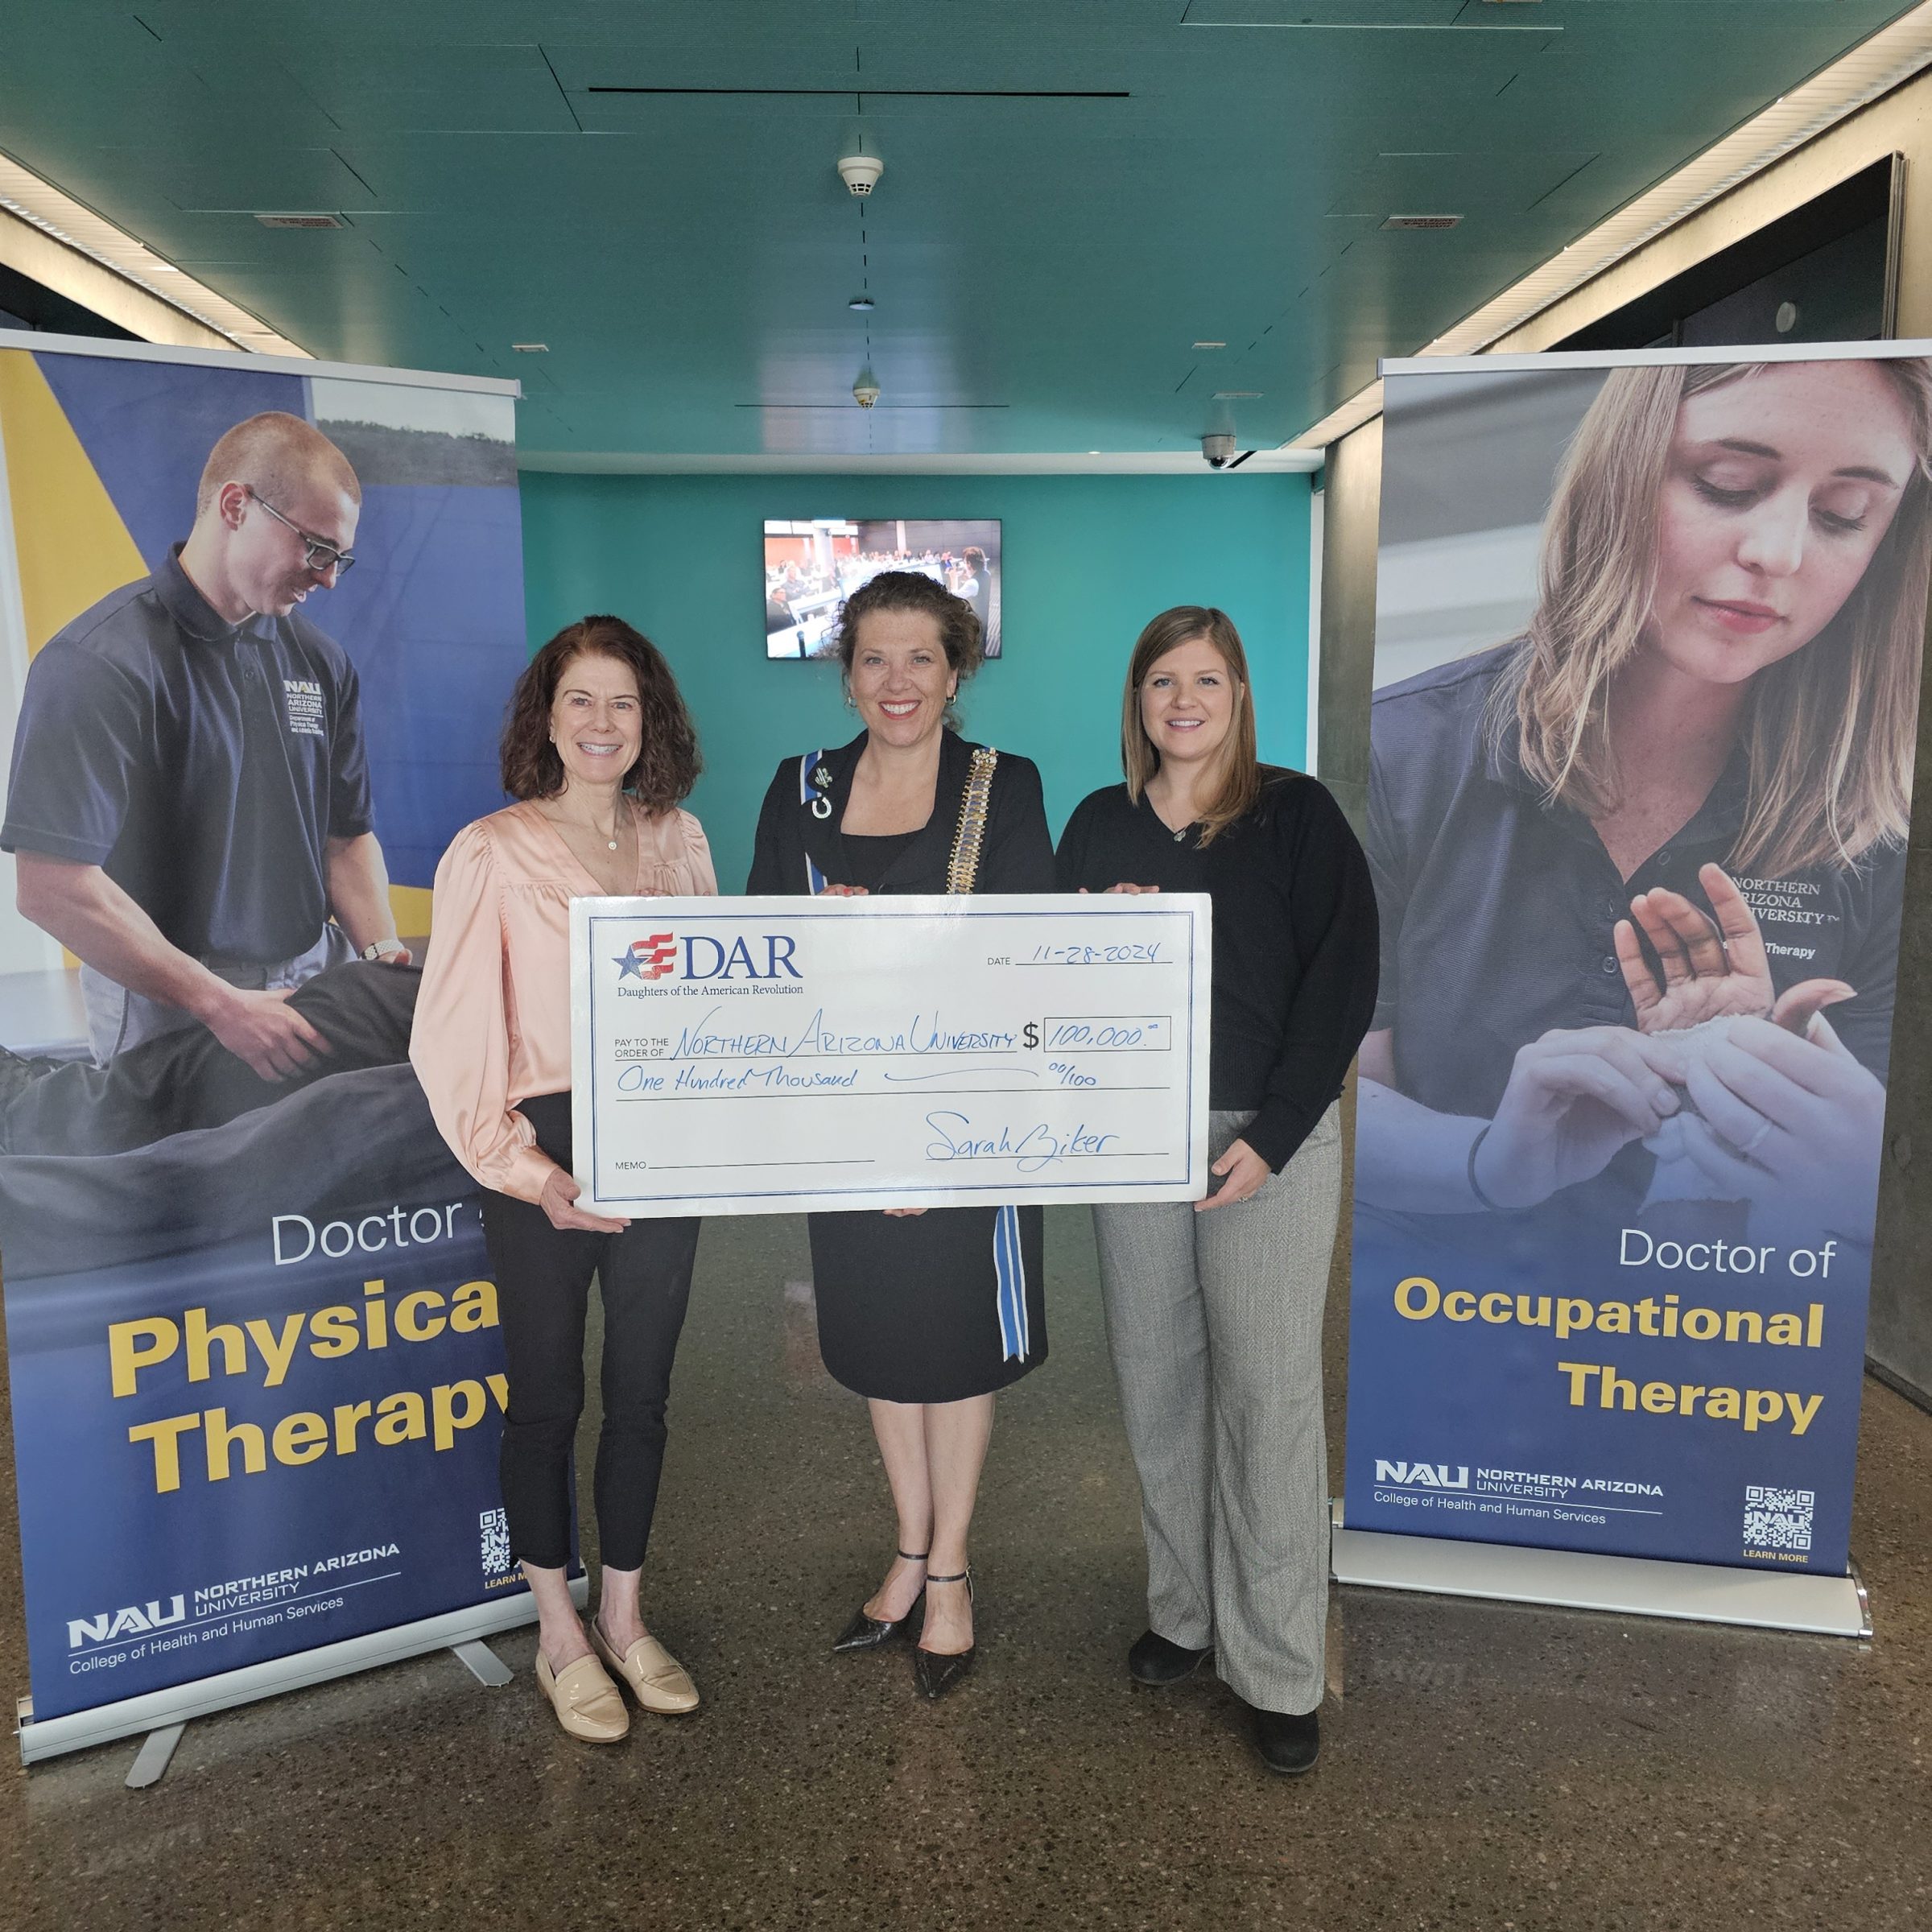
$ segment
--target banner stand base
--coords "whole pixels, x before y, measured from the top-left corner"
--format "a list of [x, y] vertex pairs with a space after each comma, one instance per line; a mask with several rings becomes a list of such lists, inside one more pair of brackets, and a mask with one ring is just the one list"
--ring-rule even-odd
[[163, 1777], [186, 1728], [184, 1720], [150, 1732], [142, 1744], [124, 1781], [127, 1789], [138, 1790], [150, 1787]]
[[[31, 1699], [18, 1700], [21, 1762], [26, 1765], [138, 1734], [148, 1734], [126, 1781], [129, 1788], [142, 1788], [157, 1781], [166, 1769], [185, 1724], [192, 1719], [438, 1650], [450, 1649], [486, 1685], [509, 1683], [514, 1674], [481, 1642], [484, 1637], [537, 1621], [535, 1605], [526, 1589], [514, 1595], [43, 1722], [33, 1719]], [[569, 1583], [573, 1600], [581, 1609], [588, 1600], [588, 1577], [580, 1575]]]
[[1855, 1568], [1847, 1577], [1773, 1571], [1352, 1530], [1344, 1526], [1336, 1502], [1331, 1537], [1331, 1575], [1335, 1582], [1430, 1594], [1464, 1596], [1865, 1639], [1872, 1635], [1866, 1592]]
[[513, 1682], [514, 1674], [481, 1639], [473, 1639], [450, 1645], [452, 1654], [461, 1662], [482, 1686], [491, 1688], [500, 1687]]

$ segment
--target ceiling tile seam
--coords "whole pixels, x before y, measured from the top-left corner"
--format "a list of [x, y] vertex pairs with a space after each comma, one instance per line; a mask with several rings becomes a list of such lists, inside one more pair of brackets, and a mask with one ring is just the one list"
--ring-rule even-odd
[[537, 49], [570, 116], [576, 132], [580, 135], [585, 132], [581, 121], [545, 47], [540, 42], [537, 43]]

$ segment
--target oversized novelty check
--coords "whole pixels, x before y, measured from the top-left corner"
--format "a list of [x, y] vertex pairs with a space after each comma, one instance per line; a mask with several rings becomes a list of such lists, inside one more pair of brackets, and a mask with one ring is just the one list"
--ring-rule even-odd
[[576, 1178], [595, 1208], [629, 1216], [1200, 1198], [1206, 1191], [1211, 908], [1206, 896], [1005, 895], [869, 898], [580, 898], [572, 903], [573, 1125]]

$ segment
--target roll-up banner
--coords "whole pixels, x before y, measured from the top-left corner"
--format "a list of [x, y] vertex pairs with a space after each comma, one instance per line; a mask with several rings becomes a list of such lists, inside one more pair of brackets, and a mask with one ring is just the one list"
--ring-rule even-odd
[[0, 336], [0, 749], [8, 758], [0, 900], [0, 1225], [31, 1686], [22, 1751], [29, 1759], [351, 1667], [357, 1656], [407, 1654], [411, 1630], [451, 1643], [528, 1614], [502, 1536], [493, 1463], [505, 1393], [496, 1309], [473, 1185], [445, 1151], [405, 1059], [436, 861], [456, 828], [502, 803], [493, 753], [503, 702], [525, 658], [512, 384], [20, 334]]
[[[1792, 1579], [1845, 1579], [1932, 537], [1932, 344], [1863, 345], [1406, 361], [1387, 365], [1368, 834], [1384, 932], [1380, 1005], [1361, 1060], [1344, 1525], [1358, 1545], [1417, 1575], [1420, 1538], [1455, 1541], [1452, 1588], [1853, 1630], [1863, 1616], [1803, 1608]], [[1651, 1561], [1554, 1570], [1524, 1587], [1525, 1550]], [[1516, 1584], [1485, 1587], [1481, 1545]]]

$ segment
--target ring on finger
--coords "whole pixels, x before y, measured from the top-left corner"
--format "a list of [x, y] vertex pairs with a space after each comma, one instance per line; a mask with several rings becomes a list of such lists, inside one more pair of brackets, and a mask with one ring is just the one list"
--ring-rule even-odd
[[1738, 1144], [1738, 1153], [1748, 1158], [1752, 1156], [1771, 1132], [1773, 1124], [1768, 1117], [1761, 1120], [1758, 1126], [1748, 1140]]

